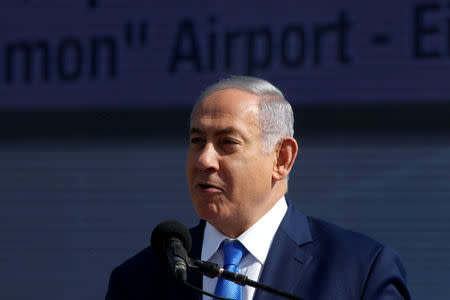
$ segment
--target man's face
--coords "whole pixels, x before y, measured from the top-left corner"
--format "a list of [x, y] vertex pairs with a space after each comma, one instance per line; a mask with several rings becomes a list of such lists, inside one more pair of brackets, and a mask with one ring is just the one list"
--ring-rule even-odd
[[193, 205], [199, 217], [206, 220], [226, 235], [238, 235], [251, 226], [271, 208], [274, 203], [270, 196], [273, 169], [276, 159], [275, 153], [263, 154], [262, 136], [258, 121], [258, 96], [236, 89], [224, 89], [215, 92], [208, 96], [199, 104], [193, 114], [190, 132], [190, 142], [186, 165], [186, 173]]

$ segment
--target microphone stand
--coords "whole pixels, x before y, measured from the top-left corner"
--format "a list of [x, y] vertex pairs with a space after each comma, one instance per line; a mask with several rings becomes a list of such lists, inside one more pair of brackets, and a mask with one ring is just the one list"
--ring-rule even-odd
[[231, 281], [242, 286], [247, 285], [252, 287], [261, 289], [273, 294], [281, 296], [289, 299], [298, 300], [307, 300], [297, 296], [274, 288], [269, 286], [250, 279], [246, 276], [242, 274], [231, 272], [220, 267], [216, 264], [199, 260], [193, 260], [187, 265], [191, 268], [211, 278], [220, 277]]

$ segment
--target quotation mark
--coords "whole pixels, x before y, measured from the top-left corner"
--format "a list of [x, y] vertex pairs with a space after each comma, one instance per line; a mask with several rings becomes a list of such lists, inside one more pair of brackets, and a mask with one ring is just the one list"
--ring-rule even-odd
[[136, 46], [137, 45], [142, 47], [146, 45], [147, 43], [147, 33], [148, 25], [146, 22], [142, 21], [142, 22], [136, 24], [129, 22], [127, 22], [124, 26], [124, 31], [125, 45], [128, 47]]

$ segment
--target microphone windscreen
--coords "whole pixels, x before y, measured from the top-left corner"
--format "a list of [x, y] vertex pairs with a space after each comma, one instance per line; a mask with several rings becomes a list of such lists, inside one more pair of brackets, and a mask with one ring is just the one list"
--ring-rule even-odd
[[188, 254], [190, 250], [192, 245], [192, 239], [189, 230], [184, 225], [177, 221], [173, 220], [169, 220], [161, 223], [155, 227], [152, 233], [151, 238], [151, 246], [156, 255], [165, 260], [166, 258], [166, 253], [167, 243], [170, 238], [178, 238], [181, 242], [185, 248]]

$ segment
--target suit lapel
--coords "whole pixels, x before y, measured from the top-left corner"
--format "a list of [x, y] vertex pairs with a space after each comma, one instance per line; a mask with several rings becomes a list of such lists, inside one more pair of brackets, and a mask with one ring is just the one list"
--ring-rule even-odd
[[[295, 209], [292, 204], [288, 200], [288, 209], [275, 235], [270, 249], [259, 281], [265, 284], [292, 294], [298, 285], [304, 271], [311, 260], [311, 256], [306, 253], [304, 246], [312, 241], [308, 223], [306, 217]], [[256, 290], [254, 299], [273, 299], [274, 296], [262, 290]]]

